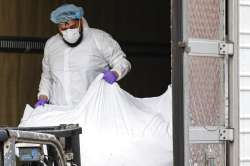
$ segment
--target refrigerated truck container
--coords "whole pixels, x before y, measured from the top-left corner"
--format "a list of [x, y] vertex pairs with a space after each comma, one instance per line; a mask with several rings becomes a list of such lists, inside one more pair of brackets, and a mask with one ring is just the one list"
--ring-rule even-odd
[[238, 32], [239, 22], [239, 4], [238, 0], [172, 0], [171, 10], [172, 68], [173, 108], [173, 138], [174, 160], [174, 166], [237, 166], [240, 164], [239, 155], [239, 71], [238, 40], [239, 36]]

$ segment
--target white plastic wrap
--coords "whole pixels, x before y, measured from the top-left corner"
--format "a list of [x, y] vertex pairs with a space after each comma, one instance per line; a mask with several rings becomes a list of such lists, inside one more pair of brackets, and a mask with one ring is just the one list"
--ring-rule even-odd
[[121, 89], [117, 83], [110, 85], [102, 80], [102, 75], [99, 75], [90, 86], [87, 93], [78, 106], [74, 107], [70, 107], [47, 105], [34, 109], [27, 104], [22, 120], [19, 126], [26, 127], [49, 126], [53, 126], [61, 124], [66, 124], [79, 123], [83, 130], [80, 140], [81, 148], [81, 164], [85, 166], [172, 166], [172, 114], [171, 87], [169, 86], [167, 91], [162, 95], [158, 97], [148, 98], [136, 98], [132, 96], [125, 91]]

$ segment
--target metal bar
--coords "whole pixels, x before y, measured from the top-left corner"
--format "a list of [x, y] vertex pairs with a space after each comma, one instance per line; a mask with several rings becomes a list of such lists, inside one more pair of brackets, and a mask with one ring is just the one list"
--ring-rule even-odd
[[214, 57], [216, 58], [220, 57], [218, 58], [224, 57], [224, 55], [217, 55], [213, 54], [215, 55], [211, 54], [197, 54], [189, 53], [188, 56], [199, 57]]
[[199, 54], [201, 57], [204, 53], [205, 56], [220, 56], [219, 53], [219, 45], [220, 41], [218, 40], [213, 40], [197, 39], [190, 39], [189, 38], [188, 43], [189, 51], [190, 49], [189, 55], [195, 55]]
[[228, 166], [233, 166], [240, 165], [239, 156], [240, 153], [239, 148], [240, 145], [239, 140], [239, 55], [238, 51], [239, 47], [238, 43], [239, 39], [239, 0], [228, 0], [227, 3], [227, 26], [226, 24], [228, 31], [228, 40], [233, 42], [234, 44], [234, 56], [230, 57], [229, 60], [229, 99], [230, 103], [229, 108], [229, 124], [230, 128], [234, 128], [234, 142], [227, 145], [227, 150], [228, 155], [227, 156], [227, 160]]
[[224, 78], [224, 84], [225, 82], [224, 88], [225, 86], [224, 91], [224, 100], [225, 104], [224, 102], [225, 106], [224, 104], [225, 114], [225, 127], [228, 128], [229, 126], [229, 66], [228, 68], [229, 56], [227, 55], [225, 55], [224, 60], [224, 73], [225, 71]]
[[226, 0], [220, 0], [220, 22], [219, 27], [220, 25], [220, 31], [219, 31], [220, 33], [219, 40], [224, 41], [226, 41], [226, 34], [228, 29], [227, 29], [226, 25], [227, 21], [226, 16]]
[[189, 139], [190, 143], [207, 143], [205, 144], [212, 143], [210, 144], [218, 143], [222, 143], [219, 138], [220, 136], [219, 131], [224, 127], [218, 126], [209, 126], [205, 127], [190, 127], [189, 132]]
[[188, 41], [188, 46], [187, 46], [189, 51], [188, 54], [190, 56], [197, 56], [214, 57], [223, 57], [227, 54], [233, 54], [233, 44], [231, 43], [222, 42], [217, 40], [212, 40], [196, 39], [192, 39]]
[[[182, 112], [183, 134], [183, 138], [184, 146], [183, 144], [184, 156], [183, 161], [185, 166], [189, 166], [191, 157], [190, 152], [189, 133], [189, 117], [190, 119], [188, 104], [189, 106], [189, 89], [184, 88], [185, 84], [189, 84], [188, 79], [189, 75], [189, 71], [187, 70], [186, 70], [188, 65], [189, 67], [190, 59], [190, 58], [187, 51], [184, 49], [182, 53], [182, 61], [183, 62], [178, 65], [182, 65], [182, 73], [181, 77], [183, 77], [178, 81], [181, 81], [181, 86], [178, 88], [182, 88], [182, 93], [180, 97], [182, 97], [182, 101], [178, 103], [182, 105]], [[182, 0], [182, 6], [178, 9], [181, 14], [180, 16], [179, 14], [180, 19], [181, 19], [179, 24], [182, 25], [182, 31], [178, 32], [182, 35], [182, 39], [180, 41], [184, 42], [189, 40], [189, 30], [190, 26], [189, 7], [190, 3], [188, 2], [190, 1]], [[176, 123], [180, 123], [180, 121], [176, 121]]]
[[174, 166], [184, 166], [185, 164], [185, 140], [184, 117], [183, 84], [183, 48], [179, 48], [178, 43], [180, 42], [178, 41], [183, 41], [183, 21], [182, 0], [171, 0], [171, 38], [172, 42], [171, 49], [172, 61], [171, 59], [172, 67], [172, 85], [173, 91], [172, 95], [173, 99], [173, 110], [172, 108], [173, 116], [173, 153], [173, 158]]
[[4, 144], [4, 166], [16, 166], [16, 162], [15, 149], [15, 138], [9, 138]]
[[224, 141], [233, 141], [233, 129], [229, 129], [224, 127], [225, 126], [205, 126], [203, 127], [190, 127], [189, 132], [189, 139], [190, 143], [198, 143], [198, 144], [202, 143], [209, 144], [220, 143], [224, 143]]

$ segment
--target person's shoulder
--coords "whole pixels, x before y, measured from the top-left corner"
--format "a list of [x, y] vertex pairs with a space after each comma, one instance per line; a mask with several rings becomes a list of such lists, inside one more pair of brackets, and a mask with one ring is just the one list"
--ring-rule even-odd
[[60, 33], [56, 34], [52, 36], [46, 41], [45, 48], [49, 48], [54, 46], [54, 44], [59, 43], [56, 41], [62, 40], [60, 38], [62, 37], [58, 34]]
[[60, 35], [58, 34], [56, 34], [52, 36], [46, 41], [46, 44], [52, 44], [59, 40], [60, 40]]
[[110, 37], [112, 36], [108, 33], [100, 29], [92, 28], [90, 28], [91, 33], [95, 36], [93, 37], [98, 37], [96, 38], [101, 37]]
[[47, 43], [51, 44], [58, 40], [60, 40], [61, 37], [60, 37], [59, 33], [58, 33], [54, 35], [49, 38], [46, 42]]

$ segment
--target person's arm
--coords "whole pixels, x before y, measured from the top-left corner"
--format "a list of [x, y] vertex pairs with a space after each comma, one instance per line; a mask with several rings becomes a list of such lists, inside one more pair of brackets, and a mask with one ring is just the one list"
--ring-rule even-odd
[[44, 51], [44, 56], [42, 62], [42, 71], [41, 78], [39, 86], [39, 92], [37, 96], [38, 100], [43, 100], [48, 101], [50, 96], [49, 97], [51, 88], [52, 85], [51, 80], [51, 75], [49, 66], [48, 53], [48, 49], [46, 45]]
[[118, 43], [108, 34], [104, 32], [100, 33], [96, 39], [96, 42], [99, 48], [105, 59], [108, 63], [112, 69], [110, 70], [117, 76], [117, 80], [119, 80], [123, 78], [131, 69], [131, 65], [129, 61], [126, 59], [126, 55], [125, 54], [121, 49]]

